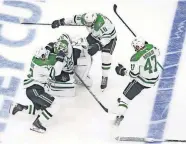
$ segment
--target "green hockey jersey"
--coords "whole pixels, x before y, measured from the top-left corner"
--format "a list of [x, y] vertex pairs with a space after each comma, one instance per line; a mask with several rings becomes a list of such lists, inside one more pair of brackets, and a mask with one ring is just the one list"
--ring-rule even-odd
[[130, 61], [131, 63], [131, 69], [129, 73], [129, 75], [141, 84], [148, 87], [151, 87], [155, 85], [159, 78], [160, 72], [161, 72], [161, 68], [158, 66], [159, 64], [157, 59], [160, 54], [159, 50], [157, 48], [150, 44], [146, 44], [144, 49], [139, 51], [132, 56]]

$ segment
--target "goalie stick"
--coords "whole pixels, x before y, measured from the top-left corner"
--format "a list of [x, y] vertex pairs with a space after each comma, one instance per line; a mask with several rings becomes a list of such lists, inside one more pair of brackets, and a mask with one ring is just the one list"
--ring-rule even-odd
[[135, 137], [116, 137], [115, 139], [118, 141], [124, 141], [139, 142], [145, 142], [150, 143], [165, 142], [186, 142], [186, 140], [182, 140], [170, 139], [159, 139], [149, 138]]
[[82, 82], [85, 87], [94, 98], [101, 107], [106, 113], [110, 113], [109, 112], [108, 108], [107, 108], [98, 100], [96, 96], [89, 88], [80, 77], [76, 72], [74, 72], [75, 74], [81, 82]]
[[[74, 72], [75, 74], [85, 87], [93, 97], [96, 101], [106, 113], [113, 113], [114, 115], [114, 112], [109, 111], [108, 108], [107, 108], [100, 102], [96, 96], [85, 83], [75, 71]], [[65, 57], [67, 57], [66, 55]]]
[[[115, 3], [113, 7], [114, 12], [122, 22], [128, 29], [132, 34], [135, 38], [136, 36], [136, 35], [132, 30], [120, 16], [117, 12], [117, 5]], [[164, 69], [160, 63], [158, 61], [157, 63], [163, 71], [163, 69]]]

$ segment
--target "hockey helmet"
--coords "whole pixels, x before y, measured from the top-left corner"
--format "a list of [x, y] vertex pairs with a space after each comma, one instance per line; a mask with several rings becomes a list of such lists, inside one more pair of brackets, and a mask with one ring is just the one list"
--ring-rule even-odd
[[37, 49], [34, 56], [39, 59], [48, 59], [49, 54], [50, 52], [43, 47], [42, 47], [38, 49]]
[[135, 51], [138, 51], [144, 48], [145, 46], [145, 40], [141, 37], [137, 37], [132, 41], [131, 45], [134, 47]]
[[89, 27], [91, 27], [93, 25], [97, 18], [97, 14], [95, 13], [86, 13], [84, 16], [84, 24]]
[[54, 53], [58, 53], [61, 49], [65, 54], [68, 54], [68, 46], [71, 42], [72, 44], [71, 39], [68, 34], [63, 34], [57, 39], [57, 43], [56, 41], [54, 48]]

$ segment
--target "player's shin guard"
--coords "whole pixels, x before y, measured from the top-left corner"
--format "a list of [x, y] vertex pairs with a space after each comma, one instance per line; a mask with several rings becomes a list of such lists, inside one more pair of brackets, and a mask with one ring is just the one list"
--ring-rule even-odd
[[102, 52], [102, 78], [101, 89], [105, 89], [107, 86], [108, 80], [108, 76], [111, 66], [112, 59], [112, 55], [111, 54], [106, 52]]
[[60, 106], [60, 102], [59, 100], [57, 101], [55, 100], [50, 107], [43, 109], [39, 115], [37, 117], [33, 123], [31, 128], [30, 129], [39, 133], [44, 133], [46, 131], [46, 127], [49, 121], [58, 110], [59, 110]]
[[122, 98], [118, 98], [118, 107], [116, 119], [115, 118], [114, 124], [115, 126], [119, 126], [121, 122], [124, 118], [124, 116], [128, 108], [128, 106], [131, 100], [130, 100], [125, 96], [120, 97]]

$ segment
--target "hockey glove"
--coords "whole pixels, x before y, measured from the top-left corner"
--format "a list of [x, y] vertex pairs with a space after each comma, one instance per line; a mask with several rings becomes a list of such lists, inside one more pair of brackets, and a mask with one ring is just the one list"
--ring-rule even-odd
[[54, 47], [55, 43], [53, 42], [51, 42], [47, 44], [48, 45], [44, 47], [52, 53], [54, 53]]
[[59, 20], [54, 20], [52, 23], [51, 27], [54, 28], [59, 28], [57, 27], [65, 25], [65, 19], [63, 18]]
[[97, 51], [101, 50], [101, 45], [98, 43], [97, 43], [90, 45], [88, 48], [88, 54], [92, 56], [97, 53]]
[[115, 70], [118, 75], [124, 76], [126, 72], [126, 68], [125, 68], [120, 64], [117, 65], [119, 66], [116, 66]]
[[65, 57], [66, 57], [65, 53], [61, 50], [60, 50], [56, 57], [56, 60], [62, 62], [63, 62]]

